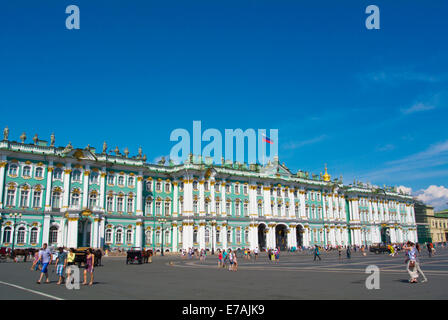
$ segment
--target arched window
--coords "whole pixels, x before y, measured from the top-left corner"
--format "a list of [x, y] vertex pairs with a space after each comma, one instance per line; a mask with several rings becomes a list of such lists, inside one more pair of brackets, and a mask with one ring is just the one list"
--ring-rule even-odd
[[32, 244], [36, 244], [37, 242], [38, 233], [38, 229], [35, 227], [33, 227], [30, 232], [30, 243]]
[[29, 191], [27, 190], [21, 190], [20, 197], [20, 207], [27, 207], [28, 205], [28, 199]]
[[257, 207], [258, 209], [258, 216], [261, 217], [263, 216], [263, 207], [262, 203], [258, 203]]
[[16, 205], [15, 204], [15, 189], [8, 189], [7, 195], [7, 199], [6, 204], [8, 207]]
[[117, 212], [123, 212], [123, 197], [121, 196], [117, 198]]
[[198, 190], [198, 182], [197, 181], [193, 181], [193, 188], [194, 190]]
[[107, 243], [111, 243], [112, 241], [112, 230], [109, 228], [108, 228], [105, 233], [105, 242]]
[[241, 231], [240, 229], [236, 229], [236, 243], [241, 243]]
[[165, 236], [164, 240], [166, 244], [169, 244], [170, 242], [170, 233], [167, 229], [165, 232], [164, 230], [164, 238]]
[[147, 215], [151, 215], [152, 213], [152, 200], [151, 198], [147, 198], [145, 204], [145, 214]]
[[156, 242], [157, 244], [161, 243], [161, 233], [160, 231], [156, 231]]
[[133, 178], [132, 176], [128, 178], [128, 185], [129, 187], [133, 187], [134, 185], [134, 176]]
[[205, 231], [205, 243], [207, 243], [207, 245], [210, 241], [210, 232], [208, 228], [206, 228]]
[[4, 228], [3, 237], [3, 243], [10, 243], [11, 241], [11, 226], [10, 228], [9, 226]]
[[165, 186], [165, 193], [169, 193], [171, 189], [170, 186], [171, 188], [171, 184], [170, 183], [166, 183]]
[[228, 229], [227, 232], [227, 242], [230, 243], [232, 242], [232, 233], [230, 229]]
[[41, 191], [36, 191], [38, 190], [34, 191], [33, 198], [33, 208], [39, 208], [41, 205]]
[[81, 172], [79, 170], [76, 170], [72, 171], [72, 180], [78, 182], [82, 181], [81, 180]]
[[24, 242], [25, 244], [25, 227], [21, 226], [23, 227], [19, 227], [17, 234], [17, 243], [23, 244]]
[[99, 176], [98, 172], [94, 171], [92, 171], [89, 178], [91, 184], [98, 184]]
[[97, 206], [97, 195], [96, 193], [92, 193], [90, 194], [89, 203], [89, 208], [93, 209], [94, 208]]
[[53, 191], [52, 198], [52, 207], [55, 209], [59, 209], [60, 207], [61, 193], [57, 191]]
[[198, 202], [199, 201], [195, 200], [193, 202], [193, 212], [196, 216], [199, 212], [198, 211]]
[[244, 239], [246, 243], [249, 243], [249, 230], [247, 229], [245, 229], [244, 235]]
[[204, 204], [205, 214], [208, 215], [209, 215], [210, 211], [209, 213], [209, 201], [206, 200]]
[[247, 216], [249, 215], [248, 210], [248, 203], [245, 202], [243, 206], [244, 214], [244, 216], [248, 217]]
[[220, 201], [216, 201], [215, 205], [216, 207], [216, 215], [220, 215], [221, 211], [220, 213]]
[[152, 190], [152, 181], [147, 181], [146, 184], [146, 190], [147, 192], [151, 192]]
[[133, 199], [134, 201], [133, 197], [129, 196], [127, 200], [127, 212], [133, 212]]
[[226, 213], [229, 217], [231, 214], [231, 202], [226, 202]]
[[17, 174], [18, 166], [16, 164], [13, 164], [9, 165], [8, 175], [9, 174], [11, 176], [17, 176]]
[[109, 195], [108, 197], [107, 195], [106, 204], [106, 209], [109, 213], [110, 212], [113, 210], [113, 196]]
[[152, 231], [148, 230], [145, 233], [145, 244], [147, 245], [151, 245], [152, 241], [151, 232]]
[[37, 178], [42, 178], [43, 176], [43, 168], [39, 167], [37, 169], [36, 167], [35, 176]]
[[170, 216], [170, 203], [169, 201], [165, 201], [164, 206], [164, 215], [166, 216]]
[[23, 168], [22, 175], [25, 177], [30, 177], [31, 175], [31, 167], [29, 166], [24, 166]]
[[197, 243], [198, 241], [198, 232], [199, 231], [195, 230], [193, 232], [193, 243]]
[[71, 205], [74, 207], [78, 207], [80, 202], [80, 196], [78, 192], [73, 192], [72, 194]]
[[62, 169], [60, 168], [56, 168], [54, 171], [53, 178], [57, 180], [61, 180], [62, 178]]
[[50, 227], [49, 240], [49, 244], [55, 244], [57, 243], [58, 233], [58, 227], [56, 226], [52, 226]]
[[130, 245], [131, 243], [132, 245], [132, 230], [127, 230], [126, 233], [126, 244]]
[[107, 184], [110, 185], [114, 185], [114, 175], [110, 174], [107, 176]]
[[124, 184], [124, 177], [123, 176], [119, 176], [118, 179], [118, 185], [123, 186]]
[[119, 228], [116, 232], [115, 243], [117, 244], [121, 244], [122, 242], [122, 235], [123, 231], [120, 229]]
[[160, 201], [156, 201], [155, 207], [155, 211], [156, 215], [159, 215], [157, 216], [161, 215], [161, 203]]

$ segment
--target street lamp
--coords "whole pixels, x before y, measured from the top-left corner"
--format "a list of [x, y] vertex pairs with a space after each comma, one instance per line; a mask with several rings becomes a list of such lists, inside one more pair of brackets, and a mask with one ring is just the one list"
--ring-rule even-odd
[[161, 235], [162, 239], [161, 246], [161, 255], [164, 256], [164, 251], [163, 247], [164, 241], [164, 223], [168, 221], [164, 218], [160, 218], [162, 219], [158, 219], [158, 223], [159, 221], [162, 225], [162, 229], [161, 227], [162, 232]]
[[17, 218], [21, 219], [22, 215], [21, 213], [17, 214], [17, 213], [12, 214], [12, 213], [9, 215], [11, 219], [14, 218], [13, 229], [13, 234], [12, 247], [12, 251], [14, 251], [15, 238], [16, 228], [16, 222]]

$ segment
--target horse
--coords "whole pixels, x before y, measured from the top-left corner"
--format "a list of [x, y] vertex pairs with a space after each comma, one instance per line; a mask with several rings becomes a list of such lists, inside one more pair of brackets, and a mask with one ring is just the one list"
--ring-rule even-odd
[[23, 262], [26, 262], [27, 257], [31, 254], [34, 254], [35, 252], [33, 248], [27, 248], [25, 249], [14, 249], [11, 253], [11, 258], [15, 260], [18, 256], [22, 256], [24, 257]]
[[103, 254], [101, 249], [95, 249], [94, 251], [94, 255], [95, 259], [94, 260], [95, 266], [102, 266], [102, 261], [101, 263], [102, 257]]
[[142, 252], [143, 261], [144, 263], [153, 262], [149, 259], [153, 256], [153, 250], [151, 249], [146, 249], [148, 250], [143, 249]]

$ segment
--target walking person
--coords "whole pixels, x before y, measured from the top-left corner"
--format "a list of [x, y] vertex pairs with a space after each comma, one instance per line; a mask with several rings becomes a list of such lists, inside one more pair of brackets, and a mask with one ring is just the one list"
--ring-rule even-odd
[[339, 245], [338, 248], [338, 257], [340, 261], [342, 258], [342, 246]]
[[415, 248], [415, 244], [409, 241], [408, 242], [406, 247], [405, 245], [405, 249], [407, 252], [407, 260], [406, 258], [407, 266], [407, 270], [410, 276], [410, 280], [408, 281], [411, 283], [418, 283], [418, 278], [420, 273], [423, 277], [423, 278], [422, 282], [426, 282], [428, 281], [425, 275], [421, 269], [417, 257], [417, 249]]
[[229, 271], [233, 271], [233, 263], [234, 255], [231, 249], [229, 249], [228, 257], [229, 261]]
[[234, 272], [238, 271], [238, 265], [237, 256], [238, 255], [234, 254], [233, 259], [233, 270]]
[[316, 258], [319, 258], [319, 262], [321, 259], [319, 249], [320, 248], [316, 245], [315, 244], [314, 255], [314, 260], [312, 261], [316, 261]]
[[347, 260], [348, 259], [352, 258], [351, 257], [351, 249], [350, 245], [348, 245], [346, 251]]
[[256, 261], [258, 258], [258, 251], [259, 253], [258, 248], [257, 246], [254, 250], [254, 257]]
[[59, 277], [57, 284], [60, 285], [64, 279], [64, 269], [66, 268], [67, 262], [67, 254], [61, 246], [59, 249], [59, 254], [58, 252], [57, 257], [55, 262], [57, 274]]
[[222, 250], [218, 250], [218, 268], [221, 268], [223, 264], [223, 255], [221, 251]]
[[94, 266], [94, 256], [93, 251], [90, 247], [87, 251], [86, 264], [84, 272], [84, 280], [83, 285], [87, 285], [87, 274], [90, 273], [90, 280], [89, 284], [90, 286], [93, 285], [93, 281], [94, 277], [93, 278]]
[[52, 259], [52, 256], [50, 251], [47, 247], [47, 243], [43, 243], [43, 247], [39, 252], [39, 260], [38, 262], [42, 264], [41, 274], [39, 279], [36, 284], [41, 284], [41, 282], [45, 274], [46, 281], [44, 282], [49, 283], [50, 283], [50, 281], [48, 275], [48, 267], [51, 263]]
[[76, 264], [75, 263], [75, 257], [76, 257], [74, 248], [70, 248], [70, 249], [67, 255], [67, 266], [66, 270], [67, 276], [67, 280], [69, 280], [69, 278], [72, 272], [72, 265]]
[[34, 255], [34, 259], [31, 269], [30, 267], [31, 272], [32, 270], [36, 271], [39, 270], [40, 264], [41, 266], [39, 259], [39, 251], [36, 251]]

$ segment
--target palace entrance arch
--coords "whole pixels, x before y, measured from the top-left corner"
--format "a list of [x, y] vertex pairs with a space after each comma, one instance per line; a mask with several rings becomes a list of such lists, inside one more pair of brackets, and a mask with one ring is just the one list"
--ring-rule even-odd
[[266, 226], [263, 224], [259, 224], [258, 227], [258, 247], [260, 251], [264, 250], [266, 247], [266, 235], [265, 230], [266, 232]]
[[282, 251], [287, 250], [287, 228], [286, 226], [281, 224], [282, 225], [277, 225], [275, 229], [276, 241], [276, 247], [280, 249]]

